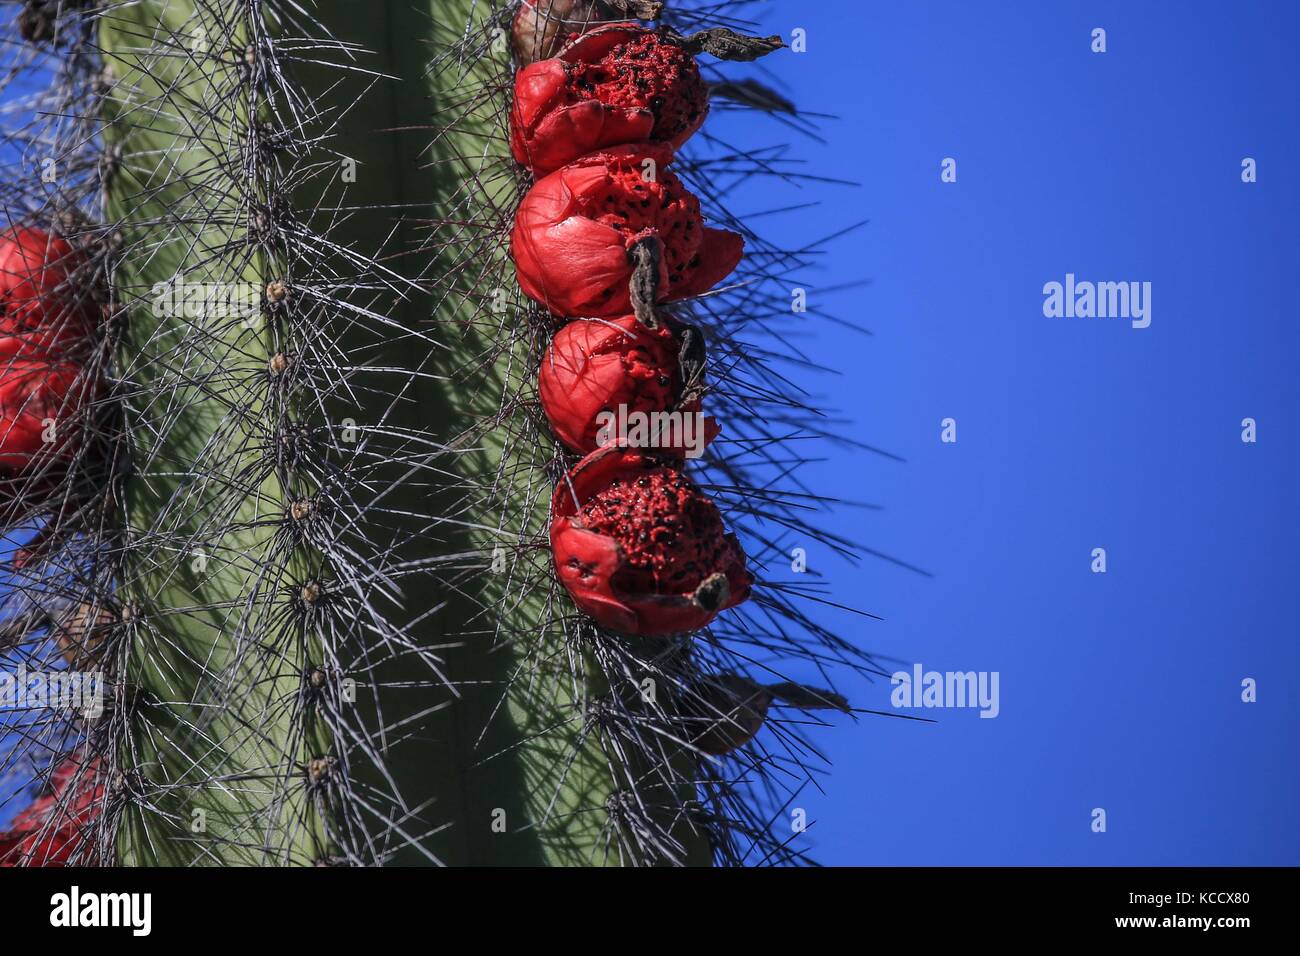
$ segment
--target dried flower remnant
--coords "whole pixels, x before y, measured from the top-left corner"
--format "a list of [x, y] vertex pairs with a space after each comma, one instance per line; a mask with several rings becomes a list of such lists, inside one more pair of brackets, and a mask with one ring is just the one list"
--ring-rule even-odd
[[686, 36], [672, 28], [665, 26], [658, 31], [668, 41], [678, 45], [692, 55], [707, 53], [720, 59], [742, 62], [753, 61], [784, 47], [784, 42], [780, 36], [756, 37], [745, 35], [725, 27], [714, 27]]
[[88, 604], [82, 604], [75, 608], [67, 620], [58, 622], [55, 629], [55, 638], [58, 649], [71, 669], [88, 670], [98, 668], [102, 662], [105, 643], [120, 619], [107, 608], [97, 608]]
[[830, 709], [847, 712], [849, 708], [848, 702], [836, 693], [787, 682], [763, 686], [744, 676], [733, 674], [719, 674], [711, 676], [692, 689], [685, 708], [689, 739], [695, 749], [712, 756], [723, 756], [739, 749], [751, 741], [761, 731], [773, 702], [781, 702], [803, 710], [819, 710]]
[[612, 21], [633, 19], [654, 20], [662, 14], [663, 4], [657, 0], [523, 0], [511, 24], [511, 41], [516, 56], [523, 66], [553, 56], [559, 48], [595, 26]]

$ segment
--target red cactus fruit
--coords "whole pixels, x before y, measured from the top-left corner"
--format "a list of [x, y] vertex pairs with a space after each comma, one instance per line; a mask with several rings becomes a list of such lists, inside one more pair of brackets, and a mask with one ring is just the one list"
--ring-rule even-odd
[[619, 145], [653, 141], [679, 148], [702, 124], [708, 112], [708, 90], [694, 58], [680, 46], [634, 24], [615, 24], [596, 28], [569, 43], [555, 57], [534, 63], [517, 73], [512, 114], [512, 148], [516, 161], [543, 176], [590, 152]]
[[70, 453], [76, 421], [91, 389], [76, 358], [90, 340], [96, 311], [74, 281], [75, 274], [86, 262], [65, 240], [35, 227], [18, 227], [0, 235], [0, 480], [42, 471], [52, 461]]
[[53, 362], [10, 359], [0, 366], [0, 478], [37, 473], [50, 463], [71, 453], [75, 445], [73, 438], [77, 419], [87, 397], [88, 390], [81, 366], [70, 362]]
[[63, 239], [36, 228], [20, 227], [0, 235], [0, 361], [9, 358], [42, 358], [52, 355], [66, 355], [68, 350], [86, 339], [94, 324], [94, 310], [87, 299], [79, 298], [72, 284], [72, 276], [85, 260]]
[[670, 147], [647, 143], [590, 154], [538, 181], [524, 198], [516, 218], [511, 247], [521, 288], [532, 298], [559, 316], [614, 317], [634, 311], [629, 285], [636, 270], [634, 249], [647, 243], [658, 244], [658, 263], [653, 300], [660, 303], [705, 293], [733, 271], [743, 254], [743, 238], [736, 233], [704, 227], [698, 201], [666, 167], [673, 160]]
[[16, 816], [8, 830], [0, 833], [0, 867], [21, 865], [45, 867], [62, 866], [71, 863], [75, 854], [84, 857], [86, 849], [85, 832], [98, 813], [103, 793], [98, 758], [84, 763], [74, 757], [62, 761], [51, 773], [48, 793], [38, 797], [31, 805]]
[[628, 421], [639, 415], [636, 425], [646, 422], [647, 442], [638, 445], [695, 457], [721, 431], [712, 416], [697, 424], [702, 405], [698, 395], [686, 394], [689, 379], [697, 380], [702, 373], [702, 362], [692, 360], [686, 340], [696, 334], [693, 329], [648, 328], [633, 315], [611, 320], [598, 319], [576, 320], [565, 325], [554, 337], [539, 368], [538, 387], [542, 408], [556, 437], [570, 449], [583, 455], [620, 437], [609, 419]]
[[557, 575], [579, 607], [607, 629], [630, 635], [655, 635], [691, 631], [708, 625], [720, 611], [741, 604], [749, 595], [753, 581], [737, 539], [726, 531], [716, 505], [683, 473], [663, 461], [623, 447], [608, 445], [583, 459], [557, 488], [552, 503], [550, 538]]

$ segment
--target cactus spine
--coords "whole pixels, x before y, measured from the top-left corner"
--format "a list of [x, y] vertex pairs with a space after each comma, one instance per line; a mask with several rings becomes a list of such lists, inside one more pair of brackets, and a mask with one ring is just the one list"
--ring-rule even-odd
[[[567, 865], [798, 862], [803, 854], [768, 825], [769, 808], [789, 797], [781, 778], [810, 779], [802, 744], [788, 731], [782, 753], [725, 756], [700, 746], [701, 728], [747, 716], [735, 748], [750, 740], [773, 700], [806, 710], [847, 705], [827, 691], [717, 693], [758, 658], [816, 659], [868, 670], [871, 662], [799, 610], [797, 589], [773, 590], [749, 624], [715, 623], [709, 634], [630, 639], [595, 628], [556, 584], [546, 537], [552, 491], [577, 459], [552, 441], [534, 395], [537, 367], [556, 322], [521, 295], [507, 250], [515, 211], [531, 180], [507, 149], [514, 4], [451, 0], [381, 5], [359, 18], [353, 2], [145, 0], [65, 13], [64, 82], [80, 115], [99, 118], [97, 174], [56, 200], [101, 220], [78, 233], [97, 251], [111, 295], [103, 332], [112, 352], [99, 523], [71, 527], [87, 551], [66, 601], [112, 609], [103, 658], [115, 698], [106, 716], [59, 730], [59, 750], [92, 749], [103, 789], [73, 858], [134, 865], [493, 864]], [[715, 399], [740, 450], [770, 443], [771, 405], [791, 427], [808, 426], [817, 412], [775, 394], [765, 352], [745, 350], [736, 334], [763, 312], [759, 290], [806, 261], [748, 234], [755, 262], [733, 292], [697, 307], [729, 385]], [[841, 549], [848, 546], [807, 526], [802, 501], [746, 494], [790, 469], [757, 453], [754, 462], [711, 460], [704, 479], [731, 496], [763, 559], [783, 550], [760, 526], [765, 517]], [[185, 304], [210, 290], [256, 289], [252, 312]], [[708, 194], [706, 164], [686, 157], [675, 166], [716, 218], [730, 219]], [[708, 25], [688, 10], [664, 22], [685, 28]], [[773, 160], [734, 159], [757, 174]], [[52, 618], [22, 646], [38, 649]], [[53, 142], [72, 150], [69, 132], [53, 130]], [[35, 586], [50, 588], [52, 556]]]

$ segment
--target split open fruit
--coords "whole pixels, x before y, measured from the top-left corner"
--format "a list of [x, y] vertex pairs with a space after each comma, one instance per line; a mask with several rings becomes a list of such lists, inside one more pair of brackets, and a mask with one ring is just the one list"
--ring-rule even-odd
[[618, 145], [655, 142], [678, 148], [699, 129], [708, 113], [708, 90], [693, 55], [654, 32], [633, 24], [621, 23], [598, 27], [577, 37], [551, 58], [532, 63], [517, 74], [511, 119], [513, 152], [517, 161], [541, 177], [589, 153]]
[[557, 574], [577, 605], [604, 627], [628, 635], [658, 635], [696, 630], [709, 624], [721, 611], [746, 601], [754, 581], [735, 535], [727, 533], [715, 503], [675, 466], [643, 452], [609, 445], [582, 459], [559, 485], [553, 498], [550, 537]]

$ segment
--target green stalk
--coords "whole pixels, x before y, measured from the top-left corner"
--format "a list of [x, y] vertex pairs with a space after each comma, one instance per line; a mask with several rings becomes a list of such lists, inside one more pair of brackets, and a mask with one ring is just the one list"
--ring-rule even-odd
[[242, 48], [247, 35], [205, 36], [216, 20], [195, 16], [202, 3], [151, 1], [114, 9], [102, 22], [101, 42], [118, 90], [106, 103], [105, 146], [121, 150], [121, 163], [108, 188], [108, 217], [121, 223], [124, 255], [116, 274], [117, 288], [135, 302], [119, 353], [120, 369], [131, 384], [125, 419], [134, 448], [125, 501], [129, 527], [120, 598], [130, 613], [131, 640], [123, 671], [135, 693], [120, 784], [132, 794], [119, 829], [118, 852], [121, 862], [139, 865], [308, 863], [323, 853], [322, 827], [301, 780], [321, 741], [293, 712], [302, 676], [291, 664], [309, 655], [272, 622], [284, 614], [284, 588], [302, 578], [309, 556], [285, 554], [274, 540], [286, 507], [285, 496], [259, 445], [271, 416], [266, 372], [272, 351], [262, 322], [153, 314], [155, 286], [173, 283], [265, 283], [268, 263], [244, 243], [246, 219], [230, 154], [248, 126], [247, 104], [223, 98], [237, 68], [214, 57], [186, 57], [156, 39]]
[[[405, 326], [437, 338], [439, 348], [419, 347], [418, 340], [395, 340], [385, 359], [439, 377], [415, 381], [416, 404], [401, 415], [401, 424], [428, 431], [457, 452], [440, 467], [456, 469], [457, 478], [430, 499], [417, 487], [404, 499], [412, 508], [458, 522], [442, 526], [440, 551], [467, 555], [468, 581], [450, 589], [431, 578], [405, 589], [408, 603], [427, 587], [438, 612], [428, 618], [420, 637], [430, 645], [455, 645], [444, 653], [456, 695], [433, 723], [427, 746], [412, 742], [404, 755], [395, 755], [389, 767], [401, 773], [411, 803], [431, 800], [435, 818], [454, 824], [435, 836], [431, 846], [443, 863], [477, 865], [587, 865], [607, 862], [602, 835], [612, 774], [594, 741], [580, 742], [584, 718], [577, 699], [593, 688], [576, 688], [550, 603], [549, 558], [530, 547], [544, 531], [551, 486], [543, 471], [550, 448], [511, 444], [512, 437], [525, 433], [522, 410], [502, 414], [531, 384], [532, 359], [503, 234], [480, 231], [511, 211], [516, 193], [500, 121], [508, 52], [500, 43], [487, 56], [429, 71], [428, 61], [462, 35], [485, 29], [486, 5], [468, 0], [432, 0], [424, 10], [391, 4], [365, 26], [345, 18], [349, 38], [390, 55], [373, 68], [407, 79], [375, 89], [375, 98], [341, 129], [340, 151], [359, 157], [359, 204], [379, 207], [373, 232], [387, 228], [392, 206], [411, 210], [399, 238], [403, 249], [432, 248], [432, 253], [404, 256], [405, 271], [424, 276], [429, 295], [415, 297], [399, 310]], [[547, 577], [521, 588], [518, 577], [541, 559]], [[498, 287], [515, 306], [503, 314], [492, 313]], [[428, 558], [428, 540], [415, 540], [409, 556]], [[367, 127], [422, 128], [381, 136]], [[428, 74], [427, 87], [412, 81]], [[409, 850], [398, 861], [415, 862]]]

